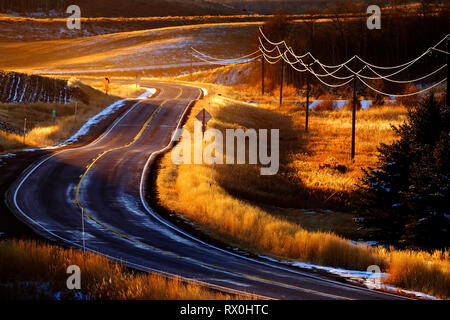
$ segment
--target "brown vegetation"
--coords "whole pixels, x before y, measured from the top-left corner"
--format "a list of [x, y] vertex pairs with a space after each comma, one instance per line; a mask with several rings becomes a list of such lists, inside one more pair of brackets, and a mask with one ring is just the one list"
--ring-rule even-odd
[[90, 299], [113, 300], [138, 299], [175, 300], [247, 299], [251, 296], [225, 294], [208, 288], [202, 285], [190, 282], [186, 282], [179, 278], [170, 279], [157, 274], [149, 274], [133, 271], [122, 264], [108, 259], [100, 255], [88, 252], [84, 256], [82, 251], [71, 249], [66, 249], [56, 246], [32, 241], [12, 240], [0, 241], [0, 298], [5, 299], [55, 299], [55, 293], [60, 292], [61, 299], [75, 299], [74, 292], [67, 289], [66, 281], [69, 276], [66, 272], [68, 266], [73, 265], [79, 266], [81, 270], [81, 292], [84, 298]]
[[[65, 140], [75, 133], [87, 120], [118, 99], [119, 96], [125, 97], [136, 96], [144, 91], [131, 86], [112, 85], [109, 96], [101, 92], [102, 88], [101, 85], [97, 85], [97, 89], [81, 84], [79, 89], [86, 101], [81, 101], [74, 99], [67, 104], [37, 102], [35, 103], [0, 103], [0, 121], [6, 125], [9, 130], [0, 130], [0, 153], [20, 150], [26, 147], [45, 147], [55, 145]], [[23, 134], [25, 124], [27, 129], [25, 139]], [[56, 113], [56, 118], [51, 117], [54, 109]]]
[[[350, 231], [344, 227], [354, 225], [351, 216], [337, 212], [311, 212], [299, 208], [310, 207], [310, 202], [304, 202], [305, 194], [315, 195], [323, 201], [333, 197], [338, 198], [337, 203], [343, 204], [338, 193], [351, 194], [362, 172], [360, 167], [376, 164], [376, 147], [380, 141], [388, 142], [393, 139], [389, 124], [399, 124], [403, 119], [405, 108], [379, 108], [358, 112], [358, 149], [356, 162], [351, 161], [348, 152], [348, 135], [350, 128], [350, 113], [344, 110], [331, 113], [313, 113], [311, 120], [311, 132], [307, 135], [302, 134], [298, 122], [303, 120], [300, 112], [294, 113], [295, 106], [285, 106], [282, 112], [294, 116], [288, 116], [276, 112], [278, 107], [270, 104], [257, 107], [214, 95], [214, 89], [209, 86], [210, 97], [196, 105], [186, 125], [187, 130], [192, 130], [194, 117], [204, 106], [214, 116], [208, 125], [220, 130], [227, 128], [282, 128], [280, 133], [281, 167], [278, 176], [260, 177], [258, 167], [250, 165], [216, 165], [212, 185], [210, 165], [173, 165], [168, 153], [162, 160], [157, 182], [160, 204], [185, 216], [212, 237], [258, 254], [264, 254], [278, 258], [296, 260], [323, 265], [362, 270], [375, 263], [391, 275], [386, 281], [392, 284], [441, 296], [449, 296], [448, 287], [449, 275], [448, 254], [400, 251], [352, 243], [336, 233], [356, 235], [355, 229]], [[291, 200], [298, 199], [294, 207], [279, 208]], [[430, 282], [415, 279], [420, 274], [424, 274], [424, 279], [433, 278]], [[218, 86], [217, 91], [223, 92], [227, 89]], [[314, 219], [306, 218], [316, 215]]]

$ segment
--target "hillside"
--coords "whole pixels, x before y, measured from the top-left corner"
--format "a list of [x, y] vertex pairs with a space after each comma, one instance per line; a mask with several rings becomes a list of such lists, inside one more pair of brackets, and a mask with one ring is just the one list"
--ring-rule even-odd
[[[117, 84], [111, 87], [110, 95], [106, 95], [101, 91], [96, 89], [77, 80], [65, 80], [13, 72], [0, 72], [0, 153], [14, 151], [29, 147], [44, 147], [57, 144], [74, 134], [83, 124], [87, 120], [118, 99], [121, 94], [128, 93]], [[26, 139], [22, 136], [26, 125]], [[70, 82], [74, 83], [73, 87], [69, 85]], [[133, 94], [132, 90], [127, 91]]]
[[278, 9], [282, 9], [288, 11], [293, 14], [298, 14], [305, 13], [306, 10], [311, 7], [324, 7], [333, 1], [329, 0], [248, 0], [244, 1], [240, 0], [226, 0], [220, 2], [229, 5], [238, 11], [243, 12], [263, 14], [270, 14], [274, 13]]
[[[125, 3], [121, 1], [112, 1], [100, 0], [96, 1], [84, 0], [79, 0], [76, 4], [81, 7], [83, 17], [133, 17], [156, 16], [198, 15], [205, 15], [234, 14], [238, 12], [230, 6], [226, 6], [218, 2], [199, 0], [130, 0]], [[47, 17], [50, 16], [56, 17], [67, 16], [65, 12], [66, 8], [74, 2], [70, 0], [48, 1], [40, 1], [36, 0], [26, 1], [10, 1], [6, 0], [0, 2], [0, 13], [18, 13], [27, 15]]]
[[[162, 16], [207, 15], [222, 15], [226, 14], [230, 15], [247, 13], [264, 14], [271, 14], [280, 8], [295, 14], [304, 13], [309, 7], [323, 7], [333, 1], [329, 0], [220, 0], [133, 0], [127, 1], [125, 5], [118, 1], [110, 1], [100, 0], [96, 1], [80, 0], [75, 3], [81, 7], [83, 17], [139, 17]], [[70, 0], [47, 1], [37, 0], [20, 1], [10, 0], [4, 0], [0, 2], [0, 13], [16, 13], [40, 17], [57, 17], [66, 16], [65, 9], [74, 2]]]
[[0, 103], [33, 103], [37, 102], [52, 103], [66, 104], [71, 101], [74, 93], [74, 90], [68, 86], [66, 81], [33, 75], [29, 76], [25, 74], [12, 72], [5, 73], [0, 71]]

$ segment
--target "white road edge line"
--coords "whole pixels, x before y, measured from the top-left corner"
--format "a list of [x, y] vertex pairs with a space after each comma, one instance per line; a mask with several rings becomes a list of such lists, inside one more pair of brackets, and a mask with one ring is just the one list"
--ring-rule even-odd
[[[174, 142], [172, 138], [166, 147], [152, 153], [148, 159], [141, 174], [140, 189], [140, 196], [142, 204], [149, 214], [163, 224], [196, 242], [224, 253], [229, 254], [238, 258], [281, 270], [308, 277], [321, 281], [327, 282], [356, 291], [363, 290], [373, 293], [378, 293], [398, 297], [395, 295], [366, 288], [358, 287], [305, 273], [299, 270], [294, 270], [275, 264], [265, 262], [240, 255], [220, 248], [205, 242], [185, 232], [161, 218], [149, 207], [145, 200], [144, 189], [144, 185], [149, 165], [155, 156], [168, 150]], [[73, 242], [58, 235], [47, 229], [27, 215], [23, 211], [19, 206], [17, 202], [17, 195], [19, 190], [23, 184], [34, 171], [45, 162], [54, 157], [71, 149], [67, 149], [58, 152], [40, 161], [36, 166], [32, 168], [20, 182], [15, 191], [13, 198], [15, 207], [19, 210], [21, 214], [25, 217], [32, 223], [38, 226], [43, 230], [55, 237], [63, 241], [71, 244], [77, 247], [81, 247], [80, 245]], [[133, 105], [130, 109], [114, 122], [112, 126], [104, 133], [94, 141], [86, 145], [78, 148], [83, 149], [96, 144], [112, 131], [115, 126], [132, 110], [143, 101], [139, 101]], [[181, 278], [187, 281], [195, 282], [209, 286], [215, 286], [225, 291], [230, 290], [234, 290], [228, 288], [193, 279], [181, 277], [170, 273], [141, 266], [140, 267], [151, 271], [160, 273], [168, 276]], [[179, 119], [177, 126], [173, 131], [171, 137], [173, 137], [173, 132], [179, 128], [184, 118], [192, 103], [200, 98], [202, 92], [201, 88], [195, 87], [200, 91], [198, 97], [187, 105], [182, 115]], [[117, 261], [121, 261], [130, 265], [139, 266], [137, 264], [103, 254], [93, 249], [87, 248], [90, 251], [104, 255]], [[247, 295], [249, 294], [248, 292], [236, 290], [236, 292]], [[273, 298], [255, 294], [258, 296], [268, 299], [273, 299]]]

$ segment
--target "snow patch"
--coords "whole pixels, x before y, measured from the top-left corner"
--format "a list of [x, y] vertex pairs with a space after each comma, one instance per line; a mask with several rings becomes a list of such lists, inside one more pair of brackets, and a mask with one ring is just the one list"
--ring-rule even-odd
[[148, 88], [143, 87], [141, 88], [145, 89], [145, 92], [135, 99], [139, 100], [143, 100], [154, 95], [157, 91], [157, 89], [153, 88]]
[[433, 296], [420, 292], [412, 291], [385, 284], [383, 283], [383, 279], [387, 278], [390, 274], [386, 273], [375, 273], [364, 271], [351, 270], [317, 265], [296, 261], [281, 261], [265, 256], [258, 256], [261, 258], [274, 262], [310, 270], [320, 270], [328, 272], [332, 274], [340, 276], [347, 279], [351, 282], [363, 284], [370, 289], [387, 290], [392, 292], [396, 292], [411, 295], [422, 298], [432, 300], [437, 300], [437, 298]]
[[73, 143], [78, 141], [80, 137], [85, 135], [89, 133], [90, 128], [106, 118], [111, 114], [118, 110], [125, 103], [126, 99], [122, 99], [117, 101], [104, 109], [96, 115], [88, 120], [74, 135], [58, 146], [62, 146]]
[[0, 168], [4, 163], [5, 165], [5, 163], [4, 159], [13, 157], [16, 155], [12, 153], [10, 153], [6, 154], [0, 155]]
[[[86, 122], [74, 135], [58, 145], [40, 148], [28, 148], [21, 151], [27, 152], [31, 152], [39, 150], [50, 150], [65, 146], [77, 142], [82, 136], [87, 135], [92, 126], [97, 124], [118, 110], [124, 104], [127, 99], [123, 99], [115, 102], [109, 106], [104, 109]], [[156, 89], [152, 88], [142, 88], [147, 91], [136, 99], [144, 99], [156, 93]], [[0, 157], [0, 166], [2, 163], [1, 157], [3, 158], [15, 156], [15, 154], [8, 153], [10, 154], [2, 155]]]

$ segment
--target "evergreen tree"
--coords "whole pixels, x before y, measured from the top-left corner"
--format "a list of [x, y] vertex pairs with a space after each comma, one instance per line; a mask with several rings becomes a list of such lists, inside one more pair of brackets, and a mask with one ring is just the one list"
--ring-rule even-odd
[[376, 169], [368, 168], [365, 172], [365, 176], [360, 187], [360, 192], [363, 210], [361, 214], [363, 226], [369, 229], [375, 238], [384, 242], [404, 247], [437, 248], [450, 248], [450, 209], [448, 205], [450, 201], [450, 135], [450, 113], [447, 107], [435, 100], [434, 95], [430, 94], [421, 104], [409, 111], [407, 122], [399, 126], [393, 128], [399, 139], [390, 145], [383, 144], [378, 148], [380, 165]]

